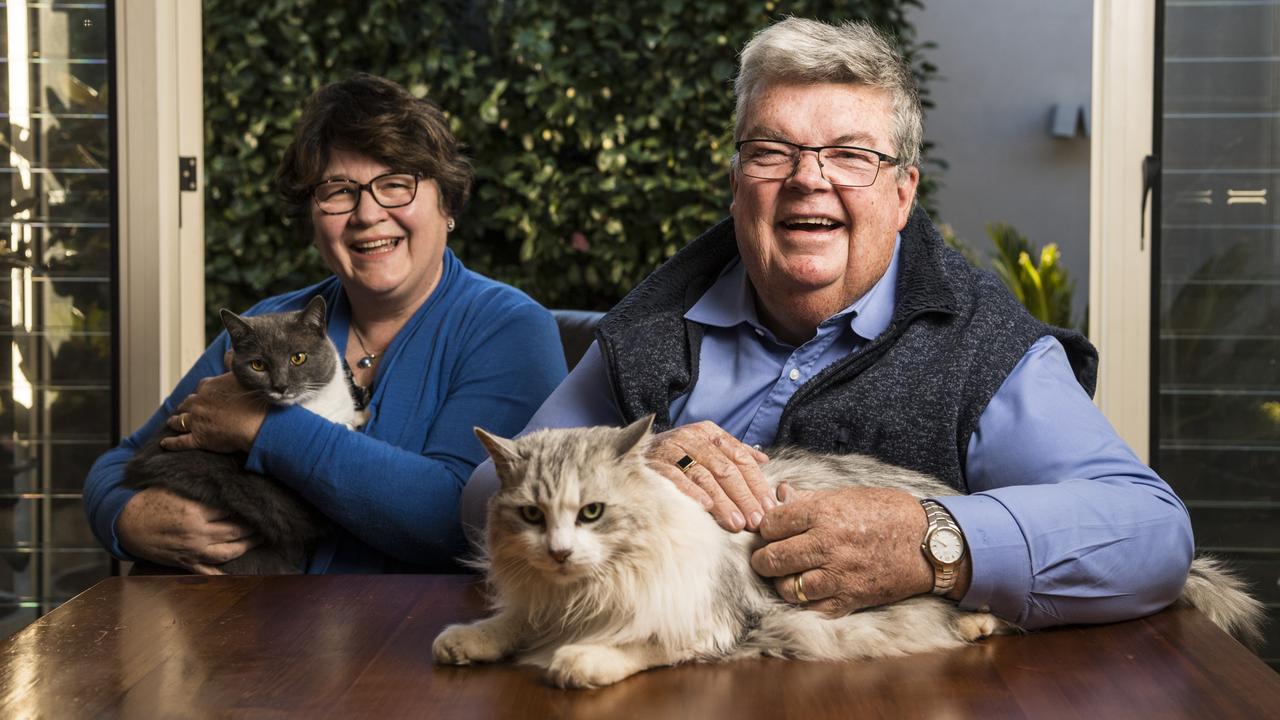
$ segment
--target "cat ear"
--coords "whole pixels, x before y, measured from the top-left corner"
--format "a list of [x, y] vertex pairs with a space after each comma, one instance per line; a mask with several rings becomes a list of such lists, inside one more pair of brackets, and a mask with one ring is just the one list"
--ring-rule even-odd
[[326, 302], [322, 296], [318, 295], [311, 299], [299, 317], [299, 323], [321, 336], [326, 335]]
[[648, 436], [655, 417], [652, 413], [639, 419], [622, 429], [621, 433], [616, 440], [615, 448], [619, 457], [627, 454], [638, 448]]
[[492, 459], [502, 484], [506, 485], [514, 477], [515, 467], [522, 459], [513, 440], [506, 439], [490, 433], [479, 427], [474, 427], [473, 431]]
[[240, 347], [249, 339], [255, 337], [252, 327], [241, 317], [228, 309], [224, 308], [220, 310], [220, 316], [230, 338], [233, 347]]

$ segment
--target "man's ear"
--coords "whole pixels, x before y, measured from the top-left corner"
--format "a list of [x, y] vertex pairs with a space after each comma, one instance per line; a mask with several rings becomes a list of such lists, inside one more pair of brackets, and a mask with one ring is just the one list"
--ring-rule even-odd
[[920, 178], [920, 173], [918, 167], [912, 167], [908, 169], [906, 179], [899, 179], [896, 186], [898, 198], [899, 228], [900, 231], [907, 223], [914, 207], [916, 195]]
[[731, 164], [729, 175], [730, 186], [731, 190], [731, 204], [729, 210], [730, 215], [733, 214], [736, 203], [736, 195], [739, 183], [737, 169], [737, 162], [736, 157]]
[[506, 487], [517, 480], [518, 466], [522, 460], [518, 448], [513, 440], [503, 438], [488, 432], [477, 426], [473, 431], [492, 459], [502, 486]]

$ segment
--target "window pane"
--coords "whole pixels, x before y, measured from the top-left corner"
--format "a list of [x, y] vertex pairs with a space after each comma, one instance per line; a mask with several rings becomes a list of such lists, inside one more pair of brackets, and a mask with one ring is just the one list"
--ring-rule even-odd
[[[1168, 0], [1165, 4], [1161, 161], [1163, 173], [1157, 269], [1158, 340], [1153, 356], [1156, 385], [1153, 462], [1189, 506], [1199, 548], [1220, 553], [1236, 563], [1265, 601], [1275, 603], [1280, 569], [1280, 330], [1280, 104], [1280, 2], [1199, 2]], [[1280, 668], [1280, 644], [1269, 639], [1261, 655]]]
[[112, 144], [109, 100], [111, 87], [109, 6], [106, 2], [30, 3], [26, 13], [0, 13], [0, 49], [6, 66], [0, 74], [0, 138], [6, 149], [0, 169], [0, 345], [0, 501], [0, 636], [6, 635], [109, 573], [110, 561], [89, 533], [80, 498], [84, 476], [96, 456], [109, 446], [116, 434], [113, 341], [116, 290], [112, 254]]

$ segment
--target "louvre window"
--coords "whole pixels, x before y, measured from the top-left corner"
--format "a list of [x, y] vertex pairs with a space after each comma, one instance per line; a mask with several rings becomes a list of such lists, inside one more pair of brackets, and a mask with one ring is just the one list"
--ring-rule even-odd
[[0, 204], [7, 218], [0, 226], [0, 519], [0, 636], [6, 636], [110, 573], [110, 560], [89, 533], [81, 504], [81, 483], [95, 457], [112, 444], [116, 431], [115, 373], [113, 364], [115, 297], [112, 232], [114, 183], [111, 120], [110, 6], [106, 2], [0, 2], [0, 139], [4, 160], [0, 175]]
[[1164, 6], [1162, 99], [1158, 99], [1157, 141], [1162, 160], [1162, 183], [1154, 290], [1158, 315], [1153, 440], [1153, 464], [1188, 503], [1199, 548], [1229, 557], [1249, 575], [1256, 592], [1271, 607], [1270, 641], [1262, 654], [1274, 666], [1280, 666], [1280, 626], [1275, 609], [1280, 606], [1280, 348], [1280, 128], [1280, 1], [1167, 1]]

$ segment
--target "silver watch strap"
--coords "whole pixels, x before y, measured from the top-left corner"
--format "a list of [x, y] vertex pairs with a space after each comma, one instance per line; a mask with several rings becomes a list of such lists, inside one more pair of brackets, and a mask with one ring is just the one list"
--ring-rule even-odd
[[[954, 531], [960, 536], [963, 543], [963, 534], [958, 525], [945, 507], [935, 501], [922, 498], [921, 503], [927, 515], [926, 543], [932, 531], [938, 528], [946, 528]], [[941, 564], [934, 561], [926, 546], [922, 548], [934, 569], [934, 582], [932, 593], [938, 595], [944, 595], [953, 589], [957, 578], [956, 571], [959, 565], [959, 561], [951, 564]]]

